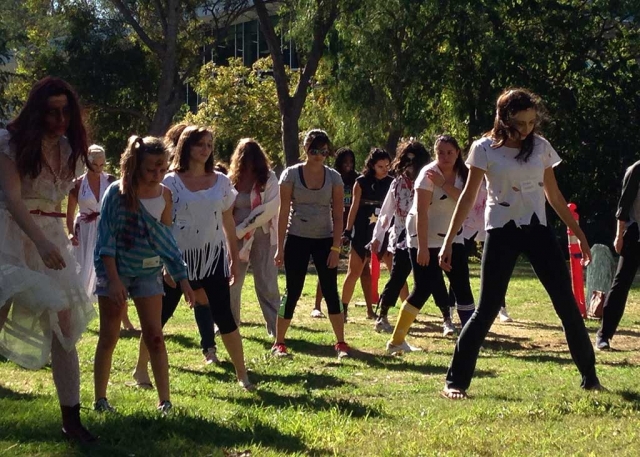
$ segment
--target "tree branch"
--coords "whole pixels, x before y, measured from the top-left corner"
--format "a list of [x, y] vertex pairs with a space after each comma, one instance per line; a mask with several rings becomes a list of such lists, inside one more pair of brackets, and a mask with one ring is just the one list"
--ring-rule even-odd
[[126, 22], [131, 26], [141, 39], [160, 59], [164, 59], [165, 52], [162, 45], [151, 38], [146, 32], [140, 24], [134, 17], [130, 9], [126, 6], [122, 0], [110, 0], [111, 2], [123, 16]]
[[167, 34], [167, 17], [162, 5], [161, 0], [154, 0], [155, 5], [156, 3], [156, 8], [160, 21], [163, 31], [163, 35], [166, 36]]

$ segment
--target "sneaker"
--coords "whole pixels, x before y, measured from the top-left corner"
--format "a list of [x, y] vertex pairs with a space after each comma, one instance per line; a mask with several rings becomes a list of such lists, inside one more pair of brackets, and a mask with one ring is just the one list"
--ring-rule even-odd
[[422, 349], [410, 345], [405, 341], [398, 345], [391, 344], [393, 343], [389, 340], [386, 345], [386, 351], [388, 355], [400, 355], [404, 353], [414, 352], [418, 352], [422, 350]]
[[248, 378], [249, 377], [245, 377], [245, 379], [241, 380], [238, 381], [238, 385], [245, 390], [249, 392], [252, 392], [256, 390], [256, 385], [251, 382]]
[[173, 407], [170, 401], [169, 400], [165, 400], [165, 401], [160, 402], [157, 408], [158, 411], [164, 416], [168, 415], [170, 411], [171, 411]]
[[447, 336], [455, 334], [456, 331], [451, 319], [448, 319], [443, 322], [443, 336]]
[[611, 349], [610, 345], [609, 340], [598, 335], [596, 335], [596, 349], [602, 351], [610, 350]]
[[273, 356], [280, 357], [289, 357], [290, 355], [288, 352], [286, 345], [283, 343], [274, 343], [274, 344], [271, 349], [271, 353]]
[[513, 320], [508, 313], [506, 307], [501, 307], [498, 315], [500, 320], [500, 322], [513, 322]]
[[103, 412], [107, 412], [112, 413], [116, 411], [115, 408], [110, 405], [107, 399], [108, 398], [103, 397], [99, 399], [94, 403], [94, 410], [101, 413]]
[[351, 356], [349, 355], [350, 348], [348, 344], [344, 342], [339, 342], [335, 344], [334, 348], [336, 351], [339, 359], [343, 358]]
[[208, 351], [204, 354], [205, 364], [207, 365], [212, 364], [216, 364], [220, 363], [220, 361], [217, 356], [217, 351], [216, 347], [212, 347], [206, 350]]
[[325, 318], [325, 316], [321, 310], [320, 309], [316, 309], [314, 308], [310, 314], [312, 318]]
[[387, 316], [380, 316], [376, 321], [374, 327], [375, 331], [379, 333], [383, 332], [386, 333], [392, 333], [394, 328], [393, 327], [389, 322]]

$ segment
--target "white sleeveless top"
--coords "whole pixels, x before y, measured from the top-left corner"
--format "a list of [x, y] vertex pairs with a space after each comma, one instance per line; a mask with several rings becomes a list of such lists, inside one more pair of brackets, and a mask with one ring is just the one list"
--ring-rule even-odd
[[225, 274], [229, 275], [225, 244], [225, 237], [223, 229], [223, 212], [231, 208], [234, 204], [237, 192], [227, 177], [223, 174], [216, 172], [217, 178], [216, 183], [210, 188], [192, 192], [186, 187], [176, 172], [169, 172], [162, 182], [172, 191], [173, 199], [173, 233], [187, 266], [188, 275], [190, 280], [202, 279], [212, 274], [218, 266], [219, 261], [224, 262]]
[[139, 199], [144, 207], [155, 219], [160, 220], [163, 212], [166, 206], [166, 202], [163, 195], [162, 191], [158, 197], [149, 198], [145, 199]]

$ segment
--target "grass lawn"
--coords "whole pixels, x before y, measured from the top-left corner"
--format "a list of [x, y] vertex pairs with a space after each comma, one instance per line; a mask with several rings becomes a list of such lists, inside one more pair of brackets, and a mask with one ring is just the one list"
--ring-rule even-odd
[[[185, 304], [166, 327], [174, 412], [164, 419], [155, 412], [156, 391], [141, 391], [127, 386], [136, 356], [137, 338], [123, 336], [115, 352], [109, 398], [119, 412], [99, 415], [90, 409], [93, 401], [92, 360], [97, 338], [98, 320], [93, 321], [78, 347], [82, 374], [83, 419], [90, 430], [101, 436], [100, 444], [87, 450], [67, 444], [60, 435], [59, 412], [49, 367], [32, 373], [4, 360], [0, 361], [0, 456], [28, 455], [183, 456], [283, 456], [287, 455], [390, 456], [453, 455], [470, 456], [599, 455], [640, 456], [640, 308], [640, 289], [633, 289], [617, 338], [613, 341], [616, 351], [596, 354], [600, 378], [609, 391], [604, 393], [583, 392], [579, 387], [580, 378], [568, 352], [560, 326], [547, 296], [527, 265], [521, 264], [511, 284], [506, 302], [515, 323], [494, 325], [480, 357], [468, 401], [452, 402], [439, 397], [455, 340], [442, 337], [436, 307], [430, 300], [407, 339], [425, 351], [394, 358], [383, 355], [387, 335], [375, 333], [363, 307], [352, 307], [346, 329], [348, 341], [354, 349], [354, 357], [338, 362], [331, 347], [334, 341], [328, 320], [309, 318], [317, 279], [310, 274], [288, 338], [293, 359], [277, 360], [269, 357], [270, 342], [263, 325], [250, 276], [247, 280], [243, 306], [245, 355], [252, 379], [260, 384], [256, 393], [243, 392], [235, 383], [232, 367], [219, 339], [219, 354], [224, 361], [218, 366], [203, 366], [194, 318]], [[473, 290], [478, 293], [478, 264], [473, 265]], [[587, 322], [592, 339], [598, 323]], [[355, 303], [362, 300], [362, 292], [356, 291]], [[134, 307], [129, 314], [137, 324]], [[395, 309], [389, 317], [395, 322]]]

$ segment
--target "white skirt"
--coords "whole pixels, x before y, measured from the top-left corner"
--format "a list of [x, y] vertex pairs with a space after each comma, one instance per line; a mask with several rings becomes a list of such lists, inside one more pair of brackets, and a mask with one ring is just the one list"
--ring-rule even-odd
[[[49, 359], [52, 337], [56, 336], [66, 350], [71, 351], [96, 313], [79, 276], [79, 268], [65, 232], [62, 218], [34, 215], [33, 219], [48, 239], [58, 246], [66, 264], [64, 270], [52, 270], [45, 266], [34, 244], [17, 225], [7, 210], [0, 208], [0, 326], [0, 354], [26, 368], [36, 369], [45, 365]], [[8, 315], [2, 326], [3, 315]]]
[[73, 247], [75, 258], [80, 268], [79, 273], [81, 281], [87, 294], [93, 303], [97, 303], [97, 297], [94, 295], [96, 283], [96, 276], [94, 264], [94, 252], [97, 240], [97, 229], [99, 218], [89, 222], [84, 222], [79, 214], [76, 218], [74, 225], [79, 243], [79, 245]]

